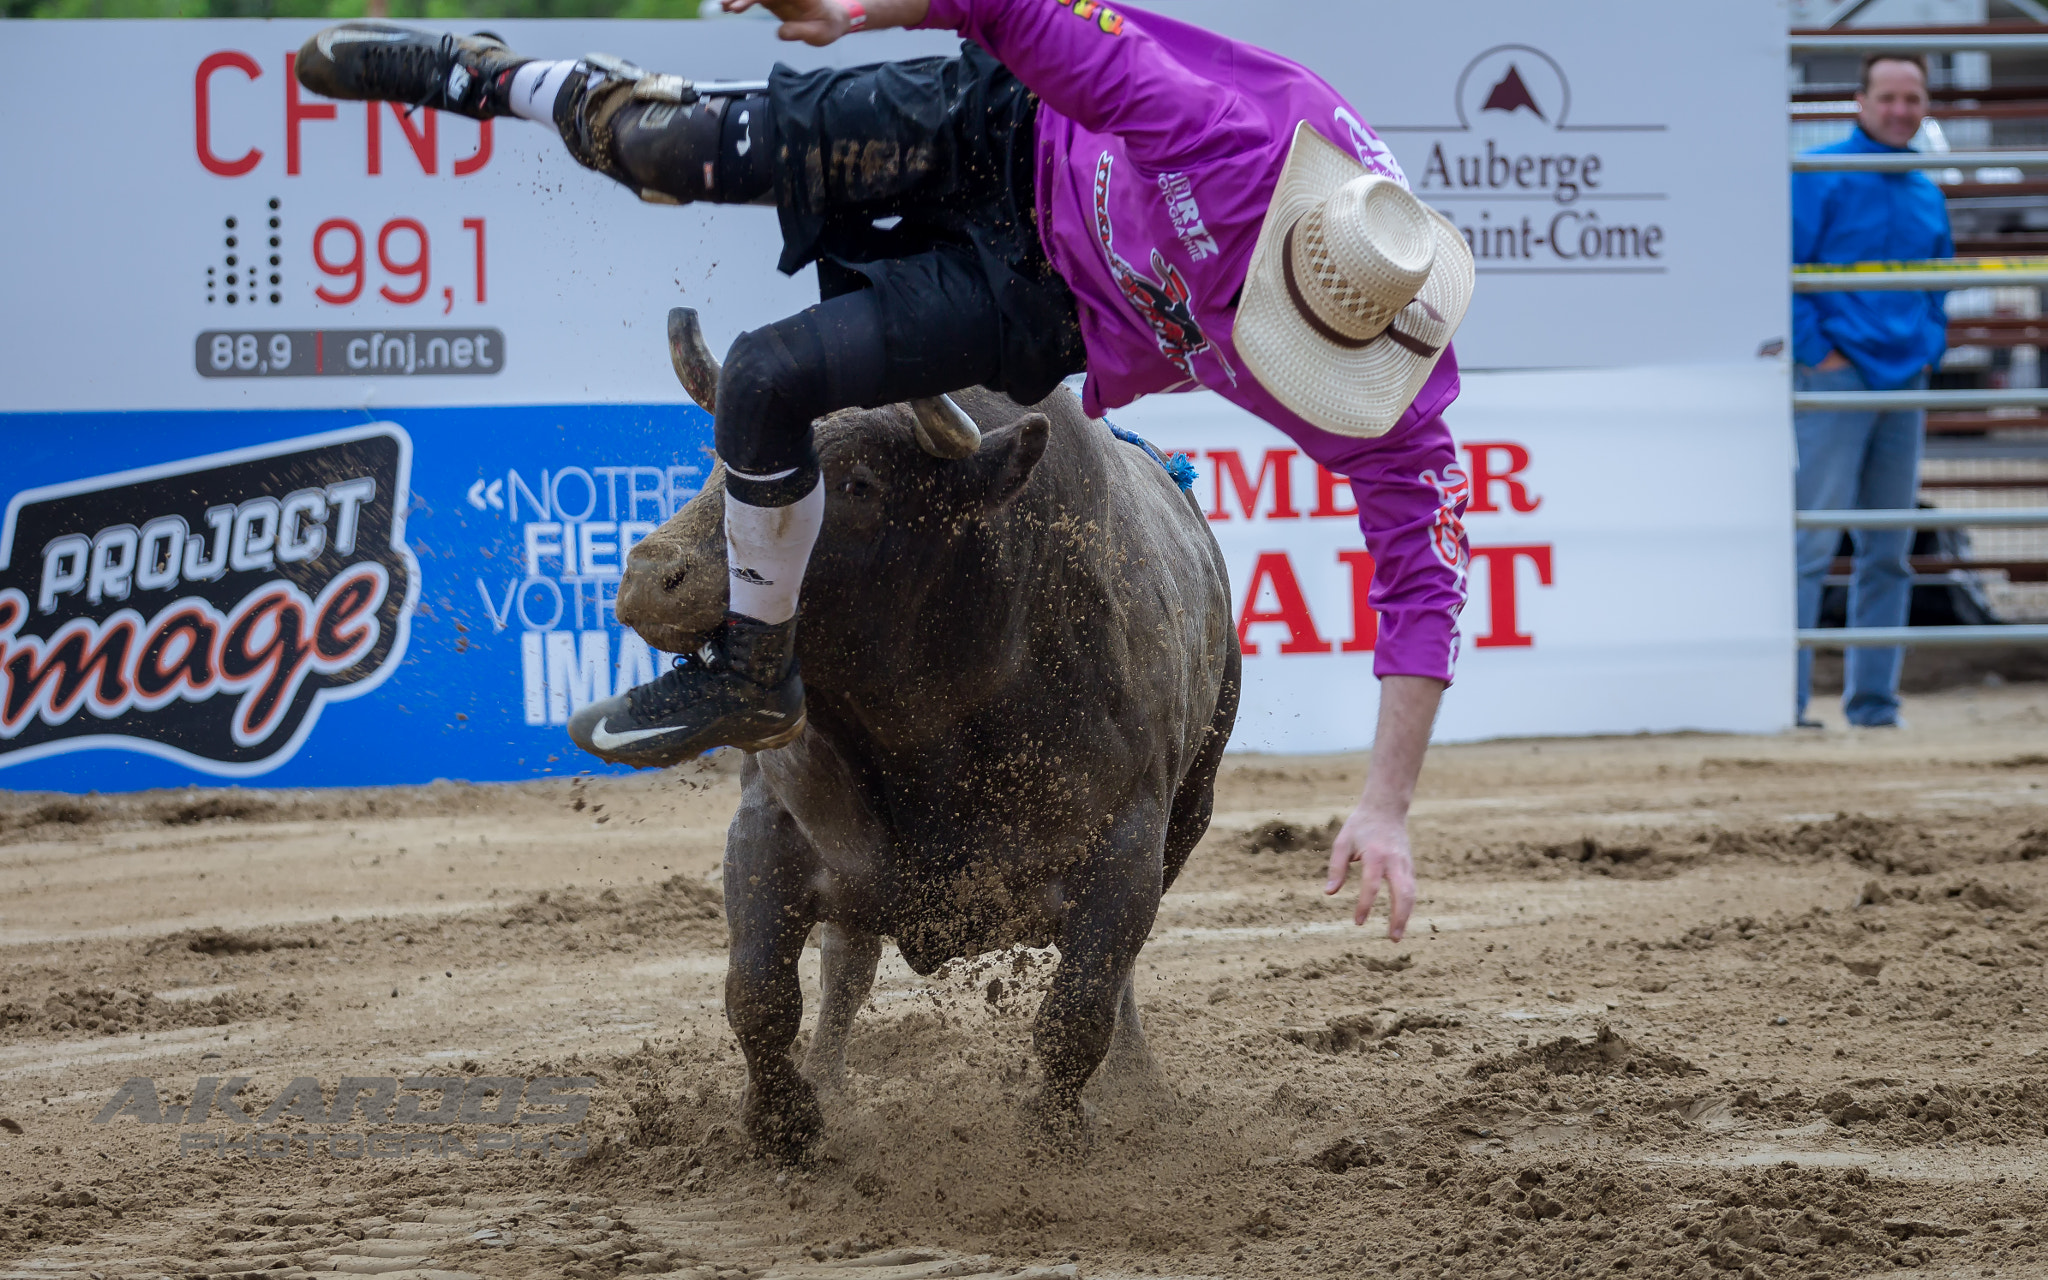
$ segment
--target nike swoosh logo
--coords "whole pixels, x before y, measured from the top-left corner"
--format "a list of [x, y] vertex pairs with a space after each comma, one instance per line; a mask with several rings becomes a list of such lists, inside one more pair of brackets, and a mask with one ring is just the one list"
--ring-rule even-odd
[[406, 40], [410, 34], [406, 32], [389, 32], [343, 29], [324, 32], [316, 40], [316, 46], [322, 54], [331, 58], [333, 47], [337, 44], [367, 42], [390, 42]]
[[609, 732], [606, 727], [608, 721], [602, 720], [591, 730], [591, 739], [594, 746], [607, 750], [613, 750], [650, 737], [656, 736], [670, 731], [657, 728], [615, 733]]

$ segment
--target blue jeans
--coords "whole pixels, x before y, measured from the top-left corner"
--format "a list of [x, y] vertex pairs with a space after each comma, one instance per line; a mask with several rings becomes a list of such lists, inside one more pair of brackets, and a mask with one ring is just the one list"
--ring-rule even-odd
[[[1795, 491], [1799, 510], [1902, 509], [1916, 505], [1925, 416], [1923, 410], [1799, 412], [1794, 416], [1798, 458]], [[1904, 626], [1907, 621], [1911, 597], [1910, 530], [1856, 530], [1847, 622], [1851, 628]], [[1844, 710], [1851, 725], [1880, 725], [1895, 722], [1899, 711], [1898, 688], [1902, 648], [1854, 648], [1846, 652]], [[1798, 626], [1817, 626], [1824, 579], [1841, 538], [1838, 530], [1801, 530], [1796, 536]], [[1856, 367], [1827, 372], [1800, 365], [1794, 372], [1798, 391], [1862, 391], [1868, 388]], [[1812, 651], [1802, 649], [1798, 659], [1797, 706], [1803, 717], [1811, 690]], [[1918, 390], [1929, 385], [1924, 370], [1910, 387]]]

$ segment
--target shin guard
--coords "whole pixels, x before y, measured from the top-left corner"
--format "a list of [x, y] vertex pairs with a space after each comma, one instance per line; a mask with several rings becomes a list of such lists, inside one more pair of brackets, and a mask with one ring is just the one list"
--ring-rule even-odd
[[577, 161], [633, 189], [645, 201], [675, 204], [695, 202], [754, 203], [773, 191], [772, 120], [766, 95], [700, 94], [692, 83], [674, 75], [654, 74], [615, 60], [593, 57], [569, 80], [555, 102], [555, 124]]

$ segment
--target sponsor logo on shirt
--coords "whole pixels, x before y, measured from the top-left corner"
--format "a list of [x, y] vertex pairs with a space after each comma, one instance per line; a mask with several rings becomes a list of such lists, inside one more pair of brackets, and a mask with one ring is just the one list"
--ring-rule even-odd
[[1335, 110], [1334, 121], [1349, 139], [1358, 158], [1370, 171], [1398, 182], [1405, 190], [1410, 185], [1397, 160], [1379, 137], [1347, 108], [1340, 107]]
[[1094, 189], [1095, 233], [1121, 293], [1154, 332], [1161, 353], [1189, 380], [1196, 380], [1192, 367], [1194, 357], [1205, 354], [1212, 355], [1233, 385], [1237, 384], [1234, 370], [1203, 332], [1191, 312], [1192, 291], [1176, 266], [1168, 262], [1156, 247], [1150, 251], [1151, 276], [1141, 272], [1119, 254], [1114, 246], [1108, 196], [1114, 161], [1113, 154], [1104, 151], [1098, 163]]
[[1463, 468], [1455, 462], [1445, 465], [1441, 479], [1434, 470], [1423, 470], [1419, 478], [1433, 488], [1438, 496], [1438, 504], [1429, 532], [1431, 547], [1440, 562], [1463, 578], [1469, 568], [1470, 552], [1461, 516], [1471, 496], [1470, 480]]
[[1088, 21], [1105, 34], [1113, 36], [1122, 35], [1126, 18], [1119, 12], [1094, 0], [1054, 0], [1059, 5], [1078, 17]]
[[1198, 262], [1221, 253], [1217, 242], [1208, 232], [1192, 190], [1191, 180], [1183, 173], [1169, 173], [1160, 175], [1158, 182], [1170, 218], [1185, 248], [1192, 259]]

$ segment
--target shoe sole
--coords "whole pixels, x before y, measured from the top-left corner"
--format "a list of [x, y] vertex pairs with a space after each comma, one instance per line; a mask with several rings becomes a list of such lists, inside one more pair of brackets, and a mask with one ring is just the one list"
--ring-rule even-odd
[[[700, 749], [685, 748], [679, 751], [662, 753], [657, 756], [641, 753], [615, 753], [604, 751], [582, 741], [575, 741], [579, 748], [609, 763], [640, 769], [655, 769], [675, 767], [716, 747]], [[751, 753], [783, 747], [800, 735], [807, 725], [807, 715], [800, 714], [795, 723], [766, 737], [750, 741], [727, 744], [736, 749]]]

